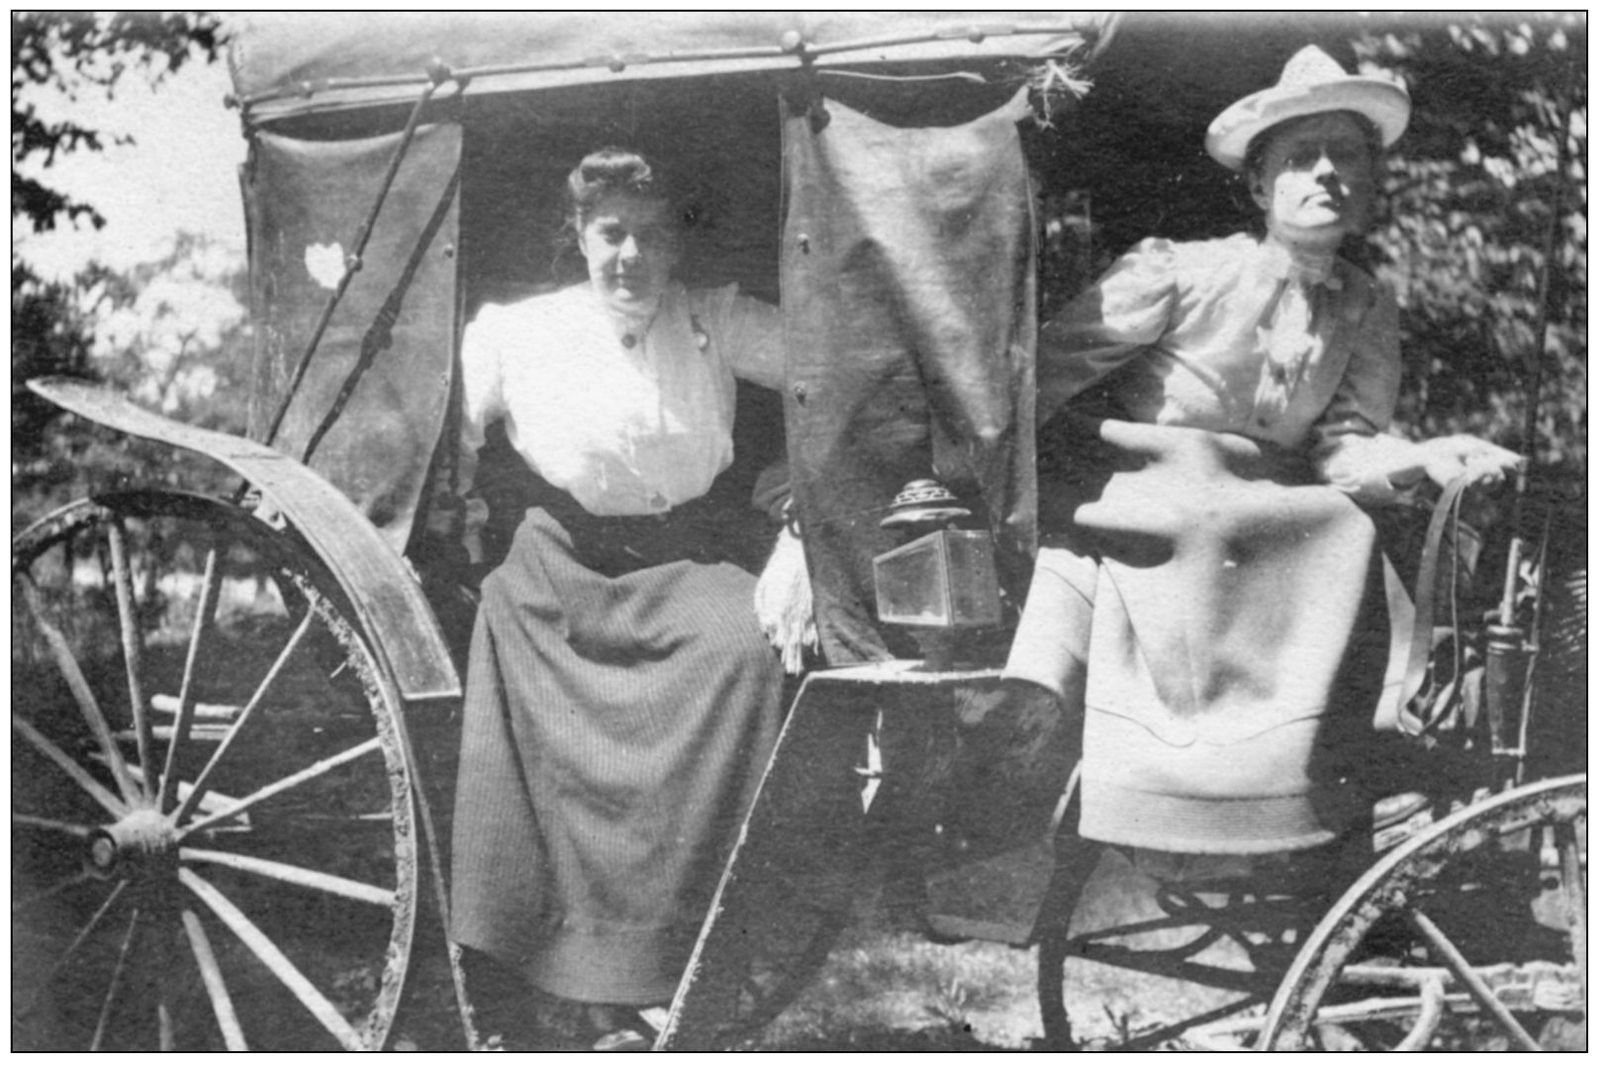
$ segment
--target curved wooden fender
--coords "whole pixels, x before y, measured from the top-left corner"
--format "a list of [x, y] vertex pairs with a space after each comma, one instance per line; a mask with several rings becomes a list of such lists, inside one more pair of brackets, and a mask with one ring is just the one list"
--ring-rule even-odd
[[182, 424], [143, 409], [113, 391], [70, 379], [48, 378], [29, 381], [29, 389], [74, 414], [123, 433], [198, 452], [228, 467], [260, 490], [266, 501], [300, 532], [338, 580], [404, 700], [457, 699], [463, 691], [443, 635], [413, 571], [355, 506], [319, 475], [286, 454], [250, 440]]

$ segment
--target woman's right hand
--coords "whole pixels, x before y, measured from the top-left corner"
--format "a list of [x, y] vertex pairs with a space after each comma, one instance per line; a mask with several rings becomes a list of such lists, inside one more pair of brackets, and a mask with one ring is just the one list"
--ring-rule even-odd
[[1489, 487], [1500, 484], [1523, 465], [1523, 458], [1516, 453], [1465, 433], [1421, 442], [1416, 445], [1417, 459], [1427, 476], [1439, 486], [1444, 487], [1461, 475], [1468, 475], [1470, 484]]

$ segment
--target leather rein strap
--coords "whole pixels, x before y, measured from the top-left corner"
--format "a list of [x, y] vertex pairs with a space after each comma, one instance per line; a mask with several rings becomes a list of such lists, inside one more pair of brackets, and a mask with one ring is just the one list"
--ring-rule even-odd
[[[1430, 654], [1436, 617], [1437, 578], [1442, 566], [1448, 520], [1456, 523], [1462, 496], [1469, 483], [1469, 474], [1461, 474], [1444, 487], [1430, 519], [1421, 554], [1414, 590], [1414, 620], [1407, 663], [1397, 708], [1397, 722], [1400, 731], [1412, 736], [1419, 736], [1442, 721], [1453, 702], [1450, 696], [1456, 692], [1462, 672], [1462, 655], [1456, 655], [1454, 683], [1449, 688], [1449, 698], [1438, 700], [1425, 720], [1421, 721], [1411, 709], [1411, 704], [1423, 686], [1430, 666]], [[1454, 629], [1457, 629], [1456, 607], [1457, 583], [1455, 574], [1451, 594], [1454, 599]]]

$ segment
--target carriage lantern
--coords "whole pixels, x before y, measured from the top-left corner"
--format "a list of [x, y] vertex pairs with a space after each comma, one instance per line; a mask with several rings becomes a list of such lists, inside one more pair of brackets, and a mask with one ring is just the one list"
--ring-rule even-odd
[[943, 631], [999, 625], [1001, 618], [1000, 598], [991, 537], [987, 530], [957, 529], [952, 524], [971, 515], [943, 485], [927, 478], [909, 482], [896, 497], [880, 525], [915, 536], [908, 543], [877, 556], [873, 561], [878, 616], [883, 622], [926, 630]]

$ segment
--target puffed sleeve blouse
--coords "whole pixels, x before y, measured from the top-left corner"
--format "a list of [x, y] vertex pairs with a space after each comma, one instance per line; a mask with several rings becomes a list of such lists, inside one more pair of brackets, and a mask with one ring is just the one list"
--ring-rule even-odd
[[1142, 241], [1042, 329], [1039, 342], [1039, 410], [1042, 423], [1071, 398], [1105, 380], [1108, 396], [1134, 421], [1235, 433], [1309, 453], [1318, 478], [1362, 499], [1386, 499], [1396, 494], [1386, 477], [1406, 443], [1387, 436], [1401, 377], [1397, 307], [1390, 289], [1344, 260], [1297, 261], [1280, 246], [1240, 236], [1200, 242]]
[[[507, 305], [486, 305], [466, 329], [461, 346], [465, 405], [459, 444], [459, 485], [472, 486], [477, 455], [489, 423], [502, 417], [511, 446], [535, 472], [596, 515], [640, 515], [660, 513], [703, 495], [733, 459], [732, 430], [738, 377], [779, 389], [784, 371], [780, 312], [774, 307], [739, 293], [735, 285], [701, 291], [672, 286], [647, 327], [614, 318], [587, 284]], [[471, 499], [466, 518], [472, 531], [485, 522], [484, 505]]]

